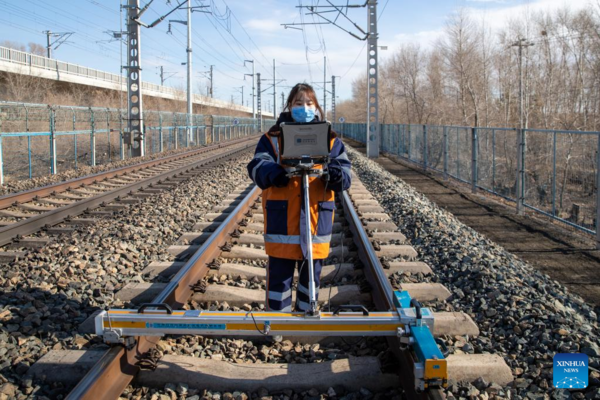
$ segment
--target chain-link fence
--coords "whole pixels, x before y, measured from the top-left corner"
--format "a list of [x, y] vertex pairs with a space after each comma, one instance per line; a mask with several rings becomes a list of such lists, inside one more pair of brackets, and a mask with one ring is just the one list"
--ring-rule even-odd
[[[434, 170], [472, 186], [473, 190], [481, 189], [513, 201], [522, 206], [539, 212], [589, 233], [597, 232], [597, 219], [599, 207], [597, 199], [599, 132], [524, 129], [522, 139], [517, 128], [481, 128], [448, 126], [381, 124], [381, 150], [390, 155], [416, 163], [422, 168]], [[333, 128], [340, 134], [362, 143], [366, 142], [366, 124], [336, 123]], [[520, 169], [519, 148], [523, 151], [523, 163]]]
[[[126, 110], [104, 108], [56, 106], [0, 102], [0, 184], [4, 183], [5, 179], [24, 179], [53, 174], [86, 165], [94, 166], [129, 157], [127, 146], [123, 142], [123, 132], [126, 126]], [[145, 111], [143, 116], [145, 127], [145, 150], [148, 155], [174, 149], [205, 145], [221, 141], [234, 139], [257, 133], [258, 121], [251, 118], [241, 118], [207, 115], [193, 115], [188, 135], [187, 114], [169, 112]], [[271, 119], [263, 119], [264, 126], [270, 126], [276, 122]]]

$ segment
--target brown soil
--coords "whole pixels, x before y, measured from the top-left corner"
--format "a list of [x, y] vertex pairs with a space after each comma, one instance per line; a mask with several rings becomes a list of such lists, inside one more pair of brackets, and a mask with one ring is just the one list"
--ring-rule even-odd
[[[406, 162], [381, 157], [374, 160], [384, 168], [410, 185], [429, 199], [456, 216], [460, 221], [504, 247], [508, 251], [516, 255], [552, 278], [569, 288], [571, 292], [579, 295], [600, 310], [600, 250], [596, 250], [596, 243], [594, 237], [544, 217], [530, 213], [523, 215], [516, 215], [515, 205], [481, 191], [476, 194], [471, 193], [471, 187], [445, 179], [438, 174], [434, 175]], [[365, 152], [365, 148], [357, 147], [357, 151]]]

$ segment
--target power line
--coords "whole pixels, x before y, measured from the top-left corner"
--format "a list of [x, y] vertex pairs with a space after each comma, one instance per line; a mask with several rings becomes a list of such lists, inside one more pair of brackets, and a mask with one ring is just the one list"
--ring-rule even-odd
[[310, 67], [310, 63], [308, 55], [309, 51], [309, 47], [307, 41], [305, 28], [304, 21], [304, 16], [302, 12], [302, 7], [301, 9], [302, 4], [301, 0], [298, 0], [300, 6], [299, 10], [301, 25], [302, 23], [302, 29], [301, 27], [302, 32], [303, 42], [305, 46], [305, 57], [308, 71], [309, 75], [310, 81], [313, 81], [311, 68]]
[[[201, 50], [214, 59], [220, 62], [225, 63], [229, 63], [235, 70], [235, 67], [241, 67], [241, 65], [223, 55], [218, 49], [214, 47], [192, 26], [192, 33], [203, 43], [210, 49], [210, 51], [205, 48], [196, 42], [193, 43]], [[210, 20], [208, 21], [212, 24]], [[203, 61], [207, 63], [209, 62]]]
[[[367, 43], [365, 41], [365, 43], [357, 55], [355, 59], [352, 64], [344, 74], [340, 76], [340, 80], [347, 75], [354, 66], [357, 61], [363, 53], [366, 47]], [[389, 1], [390, 0], [387, 0], [382, 9], [382, 10], [379, 15], [377, 20], [379, 21], [385, 10]]]
[[[42, 16], [41, 16], [34, 12], [33, 13], [12, 4], [0, 4], [0, 7], [5, 7], [5, 9], [8, 14], [15, 15], [20, 18], [39, 24], [58, 27], [65, 30], [72, 31], [78, 31], [70, 26], [55, 21], [55, 20]], [[96, 43], [101, 50], [106, 50], [102, 52], [105, 56], [116, 60], [116, 56], [112, 56], [105, 53], [108, 51], [115, 53], [119, 52], [115, 49], [99, 45]], [[70, 46], [81, 50], [90, 53], [97, 55], [97, 52], [95, 52], [86, 47], [72, 43], [66, 43]], [[93, 37], [85, 33], [81, 33], [78, 37], [88, 38], [88, 41], [96, 42], [96, 37]]]
[[[247, 58], [245, 57], [250, 57], [256, 60], [267, 72], [269, 74], [272, 76], [272, 74], [269, 70], [269, 67], [267, 67], [255, 57], [254, 56], [251, 51], [248, 50], [237, 38], [231, 31], [230, 29], [225, 28], [225, 29], [242, 50], [243, 49], [248, 55], [249, 56], [243, 55], [242, 59]], [[215, 18], [215, 19], [220, 26], [224, 28], [221, 23], [218, 22], [219, 20]], [[229, 46], [229, 42], [224, 38], [223, 38], [228, 44]], [[261, 53], [266, 60], [266, 58], [262, 52]], [[221, 37], [224, 37], [219, 33], [221, 32], [218, 32]], [[230, 10], [230, 14], [233, 15], [233, 14]], [[219, 30], [215, 27], [217, 31]]]
[[[231, 15], [235, 20], [246, 35], [250, 41], [258, 51], [264, 59], [265, 61], [269, 62], [268, 58], [263, 54], [261, 50], [256, 44], [252, 38], [243, 26], [233, 11], [231, 11]], [[221, 0], [227, 7], [231, 10], [227, 4], [225, 0]], [[249, 54], [252, 54], [249, 50], [245, 49], [247, 50]], [[261, 62], [261, 66], [263, 65]], [[267, 70], [268, 72], [268, 67]]]
[[[82, 22], [74, 18], [69, 16], [70, 13], [66, 13], [59, 9], [53, 6], [42, 3], [41, 4], [37, 4], [37, 6], [57, 15], [61, 15], [69, 20], [73, 21], [77, 24], [83, 24], [87, 27], [92, 27], [97, 30], [103, 33], [104, 29], [93, 22], [84, 19], [85, 23]], [[60, 30], [75, 31], [77, 30], [70, 26], [68, 26], [63, 23], [59, 23], [55, 20], [47, 17], [40, 17], [45, 19], [47, 24], [51, 26], [61, 26], [65, 29]], [[29, 16], [30, 12], [29, 11], [14, 5], [10, 5], [19, 12], [28, 14]], [[95, 41], [96, 37], [93, 37], [86, 33], [78, 33], [79, 36], [83, 36]], [[37, 16], [37, 14], [33, 11], [33, 15]], [[23, 18], [30, 19], [24, 16], [23, 16]]]

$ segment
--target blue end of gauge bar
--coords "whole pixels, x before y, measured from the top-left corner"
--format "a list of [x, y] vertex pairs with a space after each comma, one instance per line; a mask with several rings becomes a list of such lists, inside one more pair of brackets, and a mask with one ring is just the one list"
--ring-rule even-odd
[[435, 359], [442, 360], [444, 357], [436, 343], [432, 334], [427, 326], [423, 325], [421, 326], [415, 326], [411, 327], [411, 334], [414, 339], [413, 349], [421, 363], [429, 359]]
[[394, 298], [395, 306], [401, 308], [410, 308], [411, 297], [408, 291], [394, 291]]

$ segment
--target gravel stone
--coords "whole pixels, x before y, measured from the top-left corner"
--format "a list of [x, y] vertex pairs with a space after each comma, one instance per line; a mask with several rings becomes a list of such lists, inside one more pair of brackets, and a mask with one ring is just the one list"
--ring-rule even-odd
[[[249, 153], [222, 166], [219, 174], [209, 171], [199, 171], [195, 177], [172, 188], [115, 213], [111, 218], [101, 219], [93, 225], [75, 227], [73, 232], [59, 237], [51, 244], [37, 250], [28, 250], [23, 257], [13, 262], [0, 265], [0, 347], [0, 379], [10, 380], [17, 387], [15, 397], [24, 396], [23, 375], [31, 365], [50, 350], [73, 349], [107, 349], [106, 345], [94, 335], [77, 333], [78, 326], [99, 308], [128, 306], [115, 298], [115, 294], [128, 283], [144, 281], [140, 273], [152, 261], [171, 261], [172, 257], [167, 250], [185, 232], [192, 231], [193, 226], [212, 208], [243, 182], [249, 182], [245, 166], [251, 157]], [[35, 392], [36, 397], [46, 396], [51, 398], [68, 393], [70, 388], [55, 387], [41, 382]], [[177, 397], [176, 386], [168, 390]], [[168, 347], [158, 348], [162, 351], [169, 351]], [[29, 387], [39, 385], [34, 381]]]
[[[476, 338], [462, 338], [442, 337], [452, 353], [501, 354], [517, 378], [511, 387], [501, 389], [510, 398], [527, 398], [528, 393], [553, 395], [558, 392], [548, 384], [552, 378], [552, 357], [559, 352], [582, 352], [590, 356], [590, 367], [600, 364], [600, 333], [598, 316], [593, 307], [555, 281], [462, 223], [451, 214], [434, 204], [411, 187], [353, 149], [348, 149], [353, 169], [365, 186], [378, 201], [418, 253], [417, 260], [427, 263], [434, 271], [429, 281], [443, 284], [454, 295], [446, 302], [427, 302], [426, 306], [435, 311], [461, 311], [471, 316], [480, 329], [481, 335]], [[452, 385], [446, 392], [456, 398], [466, 397], [469, 390], [463, 391], [463, 386]], [[392, 285], [410, 279], [408, 274], [398, 278], [395, 273], [390, 280]], [[599, 387], [593, 382], [581, 395], [595, 391]], [[501, 390], [490, 385], [479, 396]]]

